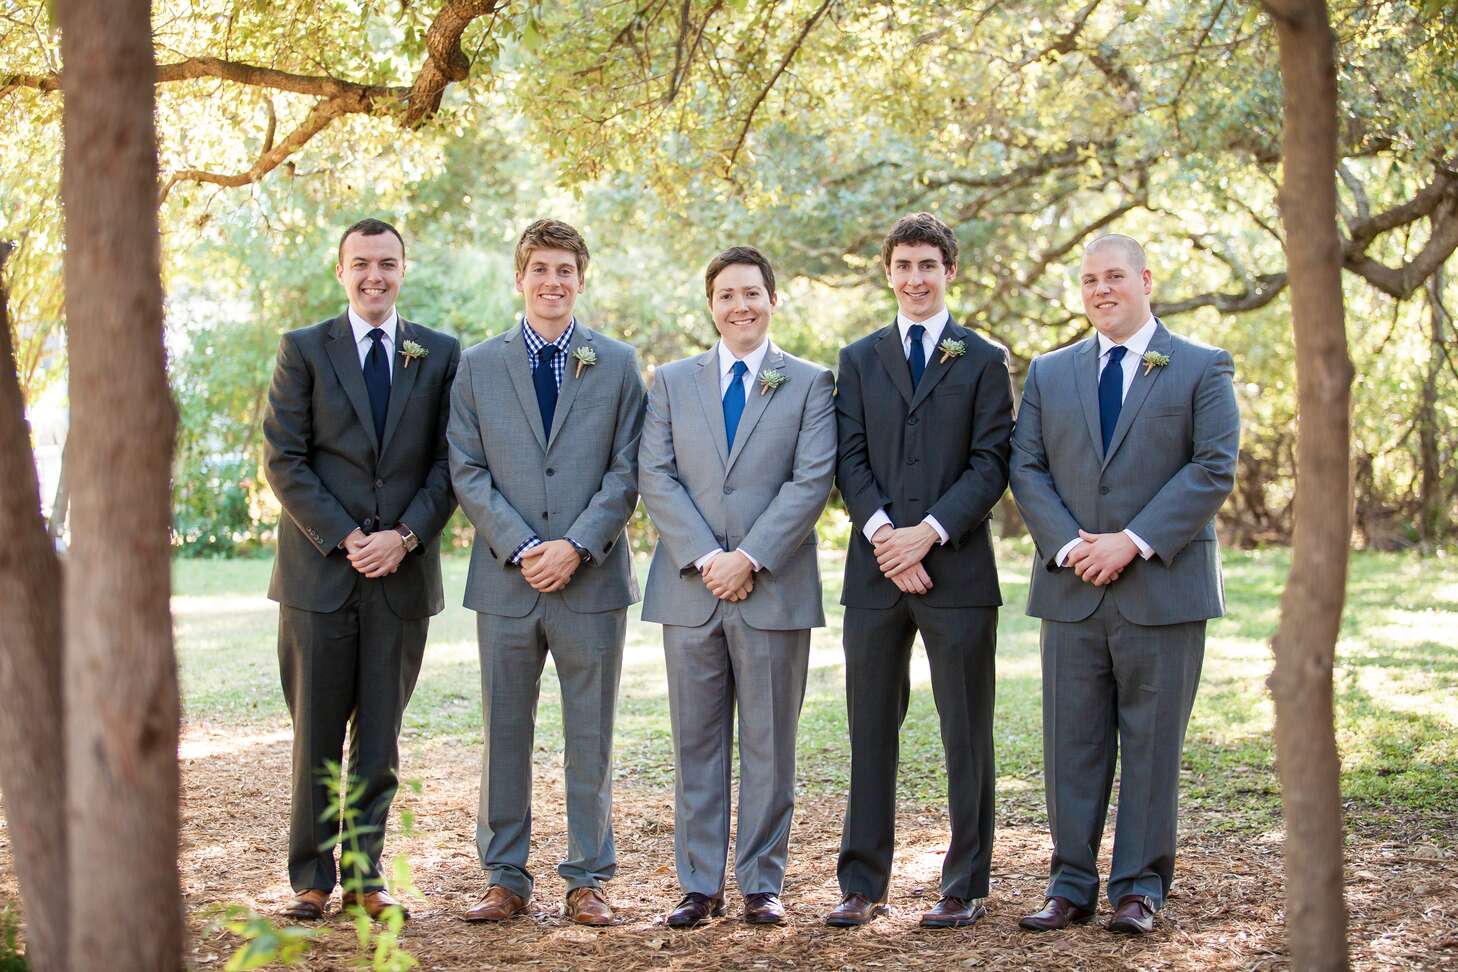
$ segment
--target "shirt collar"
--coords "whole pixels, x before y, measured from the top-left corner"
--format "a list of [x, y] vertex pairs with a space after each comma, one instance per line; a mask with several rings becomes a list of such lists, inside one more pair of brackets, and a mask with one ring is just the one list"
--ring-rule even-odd
[[[370, 331], [377, 326], [369, 323], [359, 316], [351, 305], [347, 312], [353, 335], [357, 345], [366, 340]], [[385, 339], [392, 344], [395, 343], [398, 320], [396, 309], [392, 307], [385, 321], [378, 326], [384, 331]]]
[[524, 340], [531, 353], [535, 355], [549, 343], [557, 347], [561, 353], [565, 354], [569, 346], [575, 331], [576, 321], [574, 316], [568, 326], [554, 341], [548, 342], [535, 331], [523, 315], [522, 322], [522, 329]]
[[911, 326], [918, 323], [925, 327], [927, 336], [931, 337], [934, 347], [939, 343], [941, 335], [950, 319], [950, 312], [944, 307], [939, 313], [924, 321], [914, 321], [899, 312], [897, 316], [897, 324], [903, 346], [909, 341], [908, 331]]
[[735, 357], [728, 349], [722, 339], [718, 343], [718, 358], [720, 377], [728, 375], [736, 361], [741, 360], [745, 363], [749, 376], [757, 375], [770, 346], [770, 341], [767, 336], [759, 346], [741, 359]]
[[[1152, 315], [1144, 325], [1122, 344], [1127, 353], [1135, 358], [1142, 357], [1153, 337], [1157, 328], [1157, 320]], [[1100, 356], [1105, 355], [1116, 343], [1099, 331], [1098, 337]]]

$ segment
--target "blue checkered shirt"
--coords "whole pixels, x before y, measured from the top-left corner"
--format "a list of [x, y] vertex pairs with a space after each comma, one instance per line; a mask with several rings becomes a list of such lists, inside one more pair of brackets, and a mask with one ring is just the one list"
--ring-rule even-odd
[[[576, 322], [574, 317], [562, 334], [554, 341], [548, 342], [535, 332], [524, 317], [522, 321], [522, 332], [528, 354], [530, 370], [535, 372], [541, 350], [549, 343], [558, 348], [558, 353], [551, 359], [555, 379], [559, 392], [563, 380], [570, 343], [575, 331]], [[543, 542], [538, 536], [532, 536], [518, 546], [510, 559], [512, 563], [519, 565], [523, 552]], [[584, 550], [580, 544], [566, 537], [579, 551]]]

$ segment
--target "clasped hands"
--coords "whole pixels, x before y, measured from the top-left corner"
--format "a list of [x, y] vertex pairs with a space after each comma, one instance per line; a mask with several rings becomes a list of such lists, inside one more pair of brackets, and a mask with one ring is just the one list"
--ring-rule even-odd
[[582, 562], [582, 558], [578, 548], [565, 538], [538, 543], [520, 554], [520, 564], [522, 575], [529, 585], [540, 593], [551, 593], [564, 589]]
[[876, 531], [871, 539], [880, 571], [903, 592], [913, 594], [924, 594], [934, 586], [922, 562], [931, 547], [941, 539], [938, 532], [924, 521], [912, 526], [898, 529], [886, 523]]
[[1072, 568], [1078, 577], [1096, 587], [1104, 586], [1118, 579], [1124, 569], [1139, 553], [1138, 548], [1130, 537], [1123, 532], [1096, 534], [1079, 529], [1080, 542], [1067, 555], [1064, 566]]
[[357, 527], [344, 539], [344, 548], [350, 563], [359, 573], [368, 578], [378, 578], [394, 573], [406, 554], [404, 538], [394, 529], [382, 530], [372, 534], [365, 534], [363, 530]]
[[754, 567], [747, 556], [737, 549], [731, 552], [714, 554], [701, 568], [701, 578], [707, 589], [717, 598], [731, 602], [743, 601], [752, 592]]

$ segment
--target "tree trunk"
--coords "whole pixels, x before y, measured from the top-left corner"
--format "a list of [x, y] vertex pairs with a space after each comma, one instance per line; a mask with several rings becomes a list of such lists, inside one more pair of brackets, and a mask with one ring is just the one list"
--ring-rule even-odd
[[70, 952], [73, 969], [177, 970], [182, 968], [183, 916], [178, 869], [178, 695], [169, 606], [169, 475], [176, 419], [165, 376], [154, 103], [154, 71], [149, 0], [56, 0], [64, 70], [62, 195], [65, 220], [65, 297], [70, 371], [71, 535], [64, 606], [67, 641], [64, 670], [67, 730], [67, 815], [71, 896]]
[[52, 972], [67, 969], [67, 853], [65, 823], [65, 770], [62, 710], [61, 568], [41, 515], [39, 488], [12, 343], [3, 267], [11, 244], [0, 242], [0, 522], [7, 524], [7, 541], [0, 544], [0, 718], [0, 781], [26, 920], [27, 958], [33, 972]]
[[1353, 373], [1346, 342], [1341, 282], [1342, 248], [1336, 221], [1337, 140], [1335, 46], [1325, 0], [1265, 0], [1276, 26], [1284, 95], [1282, 218], [1285, 227], [1298, 381], [1298, 453], [1292, 562], [1274, 642], [1275, 665], [1270, 684], [1276, 707], [1276, 742], [1286, 830], [1286, 920], [1293, 965], [1298, 970], [1340, 970], [1348, 967], [1343, 879], [1343, 823], [1333, 719], [1333, 665], [1344, 600], [1350, 535], [1350, 387]]
[[1445, 355], [1445, 310], [1441, 302], [1444, 269], [1440, 266], [1427, 283], [1427, 296], [1430, 312], [1430, 336], [1429, 359], [1424, 382], [1418, 418], [1420, 479], [1418, 527], [1424, 553], [1430, 552], [1442, 542], [1446, 520], [1444, 486], [1441, 470], [1439, 419], [1437, 409], [1438, 387]]

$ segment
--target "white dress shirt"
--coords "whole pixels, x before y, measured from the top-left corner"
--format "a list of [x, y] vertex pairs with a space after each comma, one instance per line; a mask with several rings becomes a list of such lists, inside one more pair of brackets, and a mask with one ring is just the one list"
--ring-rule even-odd
[[[1120, 363], [1123, 373], [1121, 402], [1127, 397], [1145, 352], [1157, 329], [1156, 320], [1152, 315], [1145, 324], [1123, 343], [1125, 353]], [[1100, 332], [1097, 336], [1099, 347], [1099, 377], [1109, 362], [1109, 351], [1117, 344]], [[1147, 561], [1155, 552], [1146, 542], [1131, 530], [1125, 529], [1124, 533], [1135, 543], [1141, 557]], [[1082, 539], [1076, 537], [1061, 547], [1054, 561], [1060, 567], [1064, 566], [1067, 557]]]
[[[911, 340], [909, 328], [920, 323], [925, 329], [922, 338], [924, 361], [929, 365], [934, 361], [933, 356], [946, 325], [950, 320], [950, 313], [944, 308], [936, 314], [924, 321], [914, 321], [899, 313], [897, 319], [903, 353], [909, 361], [911, 353]], [[863, 535], [871, 542], [874, 535], [882, 526], [894, 525], [882, 507], [870, 517], [863, 528]], [[948, 533], [932, 515], [928, 514], [922, 521], [932, 527], [939, 537], [939, 545], [947, 543], [949, 539]]]
[[[744, 389], [746, 402], [748, 402], [755, 378], [769, 349], [770, 342], [767, 337], [760, 345], [742, 358], [735, 357], [722, 340], [717, 345], [717, 362], [719, 370], [721, 401], [728, 391], [733, 377], [732, 371], [736, 362], [743, 361], [748, 369], [741, 379]], [[695, 566], [701, 573], [715, 557], [725, 552], [720, 546], [696, 559]], [[746, 550], [740, 547], [739, 551], [749, 560], [754, 571], [761, 570], [761, 563]]]
[[362, 370], [372, 344], [368, 333], [377, 326], [385, 332], [381, 342], [385, 353], [392, 381], [394, 368], [395, 346], [398, 318], [396, 309], [392, 307], [385, 321], [379, 325], [370, 324], [358, 315], [352, 306], [348, 309], [348, 315], [355, 340]]

